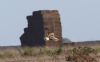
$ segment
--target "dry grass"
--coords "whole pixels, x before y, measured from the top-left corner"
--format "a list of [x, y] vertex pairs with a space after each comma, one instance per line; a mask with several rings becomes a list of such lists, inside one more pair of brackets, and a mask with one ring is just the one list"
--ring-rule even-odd
[[79, 62], [100, 62], [99, 60], [100, 58], [99, 53], [100, 55], [100, 48], [97, 48], [93, 49], [95, 48], [85, 47], [80, 47], [72, 48], [74, 47], [69, 48], [65, 47], [67, 48], [61, 47], [63, 48], [46, 48], [36, 47], [32, 48], [28, 47], [23, 47], [25, 48], [10, 49], [5, 49], [1, 51], [0, 52], [0, 62], [69, 62], [67, 61], [72, 62], [76, 62], [74, 61]]

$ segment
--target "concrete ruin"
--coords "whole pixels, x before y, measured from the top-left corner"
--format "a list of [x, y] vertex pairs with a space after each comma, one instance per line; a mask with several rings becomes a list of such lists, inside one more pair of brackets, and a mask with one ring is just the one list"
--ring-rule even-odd
[[21, 42], [21, 46], [47, 46], [48, 47], [57, 46], [57, 47], [62, 45], [62, 31], [60, 17], [59, 12], [56, 10], [41, 10], [39, 11], [34, 11], [32, 15], [28, 16], [27, 17], [28, 23], [28, 27], [24, 29], [24, 33], [20, 38]]

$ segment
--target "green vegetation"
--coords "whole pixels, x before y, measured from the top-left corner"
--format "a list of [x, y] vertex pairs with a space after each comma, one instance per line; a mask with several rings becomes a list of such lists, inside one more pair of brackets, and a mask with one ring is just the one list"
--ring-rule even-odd
[[0, 52], [0, 58], [11, 58], [18, 57], [20, 55], [16, 52], [8, 51], [4, 51]]
[[35, 48], [29, 47], [25, 47], [19, 50], [21, 55], [24, 56], [36, 56], [45, 55], [52, 56], [59, 55], [61, 52], [61, 48], [41, 48], [37, 47], [39, 48], [33, 47]]
[[10, 58], [23, 57], [38, 57], [45, 56], [56, 57], [56, 56], [61, 54], [62, 50], [61, 48], [50, 48], [36, 47], [21, 47], [23, 48], [18, 48], [18, 49], [14, 51], [12, 50], [4, 50], [0, 51], [0, 58]]
[[100, 46], [99, 48], [95, 48], [98, 53], [100, 53]]

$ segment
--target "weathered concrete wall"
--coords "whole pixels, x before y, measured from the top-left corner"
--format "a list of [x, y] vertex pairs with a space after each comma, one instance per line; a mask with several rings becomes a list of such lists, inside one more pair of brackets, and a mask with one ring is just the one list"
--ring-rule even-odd
[[20, 38], [22, 47], [23, 46], [61, 46], [62, 42], [62, 33], [61, 29], [62, 31], [61, 27], [60, 16], [57, 10], [42, 10], [38, 11], [34, 11], [32, 15], [31, 16], [27, 16], [28, 23], [28, 27], [24, 29], [24, 33]]

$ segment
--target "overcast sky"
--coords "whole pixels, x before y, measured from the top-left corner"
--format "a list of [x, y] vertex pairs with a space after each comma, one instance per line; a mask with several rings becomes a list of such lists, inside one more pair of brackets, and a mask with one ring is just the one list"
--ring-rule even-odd
[[33, 11], [40, 10], [59, 10], [60, 15], [62, 24], [63, 32], [63, 37], [71, 39], [72, 41], [76, 41], [93, 40], [100, 40], [100, 0], [0, 0], [0, 46], [11, 45], [20, 45], [20, 41], [19, 38], [23, 33], [24, 31], [23, 30], [26, 26], [27, 28], [27, 22], [26, 17], [27, 15], [31, 15]]

